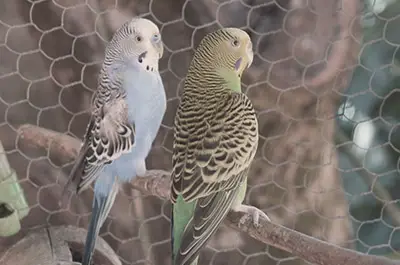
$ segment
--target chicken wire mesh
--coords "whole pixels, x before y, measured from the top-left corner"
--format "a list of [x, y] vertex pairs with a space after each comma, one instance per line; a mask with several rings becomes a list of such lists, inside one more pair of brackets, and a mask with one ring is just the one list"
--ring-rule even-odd
[[[148, 169], [171, 170], [172, 128], [184, 77], [195, 48], [205, 34], [220, 27], [233, 26], [245, 29], [253, 40], [255, 52], [254, 64], [243, 76], [243, 89], [251, 99], [258, 114], [260, 133], [259, 149], [251, 168], [246, 203], [259, 207], [271, 217], [272, 221], [320, 239], [368, 253], [388, 255], [395, 253], [400, 241], [397, 228], [400, 224], [397, 202], [399, 136], [396, 98], [399, 71], [397, 58], [400, 41], [396, 34], [398, 3], [393, 1], [280, 0], [203, 1], [185, 0], [151, 0], [139, 1], [117, 0], [2, 0], [0, 4], [0, 137], [11, 165], [16, 171], [30, 209], [29, 215], [22, 220], [22, 229], [16, 236], [0, 239], [2, 253], [30, 230], [41, 227], [67, 224], [87, 228], [93, 196], [92, 189], [73, 197], [67, 206], [57, 204], [72, 164], [62, 153], [49, 150], [39, 150], [17, 136], [20, 125], [30, 124], [79, 138], [83, 136], [86, 126], [90, 101], [97, 84], [97, 76], [106, 44], [116, 29], [132, 16], [137, 15], [151, 19], [160, 27], [165, 47], [164, 55], [160, 62], [160, 70], [168, 98], [167, 113], [147, 161]], [[100, 234], [110, 245], [124, 264], [170, 264], [170, 203], [153, 196], [146, 195], [124, 184]], [[301, 264], [305, 262], [290, 254], [254, 240], [223, 225], [201, 253], [200, 264]]]

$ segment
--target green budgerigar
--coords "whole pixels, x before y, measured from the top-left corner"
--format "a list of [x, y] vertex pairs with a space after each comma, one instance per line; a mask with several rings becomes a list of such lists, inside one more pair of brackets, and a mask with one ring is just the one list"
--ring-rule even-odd
[[219, 226], [230, 209], [246, 213], [245, 218], [250, 217], [257, 226], [260, 214], [265, 218], [269, 220], [268, 216], [252, 206], [243, 205], [246, 189], [249, 167], [255, 155], [258, 143], [258, 125], [256, 115], [251, 102], [247, 96], [241, 92], [241, 77], [244, 70], [250, 66], [253, 60], [252, 42], [249, 36], [245, 31], [235, 28], [224, 28], [208, 34], [202, 40], [195, 53], [186, 76], [182, 98], [176, 114], [174, 126], [173, 165], [171, 189], [172, 213], [172, 257], [174, 265], [197, 265], [199, 252]]

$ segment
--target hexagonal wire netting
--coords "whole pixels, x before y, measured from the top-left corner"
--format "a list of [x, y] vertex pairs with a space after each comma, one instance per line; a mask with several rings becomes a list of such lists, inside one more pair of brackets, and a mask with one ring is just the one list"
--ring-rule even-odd
[[[61, 153], [38, 148], [18, 136], [20, 125], [30, 124], [82, 139], [86, 126], [91, 97], [97, 85], [97, 76], [107, 41], [121, 24], [134, 15], [149, 18], [160, 27], [166, 50], [159, 66], [168, 99], [167, 112], [147, 162], [148, 169], [171, 169], [172, 132], [173, 120], [185, 74], [195, 48], [205, 34], [220, 27], [233, 26], [245, 29], [251, 35], [256, 53], [253, 66], [243, 76], [243, 90], [251, 99], [258, 113], [260, 132], [260, 142], [256, 157], [252, 165], [246, 202], [267, 212], [274, 222], [321, 239], [368, 253], [389, 255], [395, 252], [400, 242], [396, 227], [400, 226], [395, 192], [399, 182], [397, 167], [399, 144], [397, 98], [399, 39], [396, 34], [398, 3], [392, 1], [282, 0], [247, 0], [235, 1], [213, 0], [150, 0], [140, 1], [117, 0], [3, 0], [0, 4], [0, 137], [10, 164], [16, 171], [30, 209], [29, 213], [22, 221], [22, 230], [15, 236], [0, 239], [1, 250], [5, 250], [29, 231], [41, 227], [67, 224], [87, 228], [93, 195], [91, 188], [79, 196], [74, 196], [67, 206], [58, 205], [61, 190], [66, 181], [72, 162]], [[170, 203], [153, 196], [145, 195], [126, 184], [121, 190], [100, 235], [108, 242], [124, 264], [170, 264]], [[201, 253], [201, 264], [301, 264], [305, 262], [288, 253], [258, 242], [223, 225]]]

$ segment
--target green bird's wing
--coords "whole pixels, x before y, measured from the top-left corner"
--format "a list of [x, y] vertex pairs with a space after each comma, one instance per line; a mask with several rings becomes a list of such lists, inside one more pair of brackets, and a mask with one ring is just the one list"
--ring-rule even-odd
[[236, 196], [238, 188], [247, 176], [248, 168], [256, 152], [258, 141], [258, 128], [256, 116], [252, 105], [247, 96], [241, 93], [231, 93], [214, 108], [201, 107], [183, 103], [178, 109], [175, 121], [175, 136], [173, 160], [173, 167], [171, 194], [171, 199], [173, 203], [173, 244], [174, 264], [190, 264], [197, 256], [199, 251], [206, 243], [218, 227], [228, 212]]

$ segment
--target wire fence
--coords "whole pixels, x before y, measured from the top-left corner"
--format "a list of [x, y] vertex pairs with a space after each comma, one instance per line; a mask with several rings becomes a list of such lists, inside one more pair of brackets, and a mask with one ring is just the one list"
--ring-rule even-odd
[[[29, 232], [43, 227], [66, 225], [87, 228], [93, 196], [92, 188], [73, 198], [65, 205], [57, 204], [73, 161], [56, 148], [38, 148], [19, 136], [20, 126], [28, 124], [82, 139], [86, 127], [91, 98], [97, 86], [97, 75], [103, 59], [105, 46], [116, 29], [131, 17], [137, 15], [151, 19], [160, 27], [165, 47], [164, 55], [160, 62], [160, 70], [168, 99], [166, 115], [147, 161], [148, 169], [170, 170], [173, 138], [172, 126], [186, 72], [196, 46], [205, 34], [221, 27], [241, 27], [251, 35], [255, 51], [254, 63], [243, 77], [242, 90], [249, 96], [257, 110], [260, 130], [260, 141], [256, 157], [251, 167], [246, 202], [265, 211], [274, 222], [326, 241], [370, 254], [395, 256], [400, 243], [400, 214], [398, 206], [400, 136], [398, 99], [400, 38], [396, 30], [400, 25], [398, 14], [400, 6], [397, 1], [277, 0], [203, 0], [153, 0], [139, 1], [117, 0], [2, 0], [0, 4], [0, 139], [11, 167], [15, 170], [30, 212], [21, 221], [21, 232], [9, 237], [0, 237], [0, 261], [10, 247]], [[170, 203], [154, 196], [144, 194], [127, 184], [122, 187], [109, 216], [100, 233], [124, 264], [170, 264]], [[200, 264], [283, 264], [302, 264], [306, 262], [284, 251], [268, 246], [223, 225], [201, 253]], [[35, 141], [45, 141], [39, 137]]]

